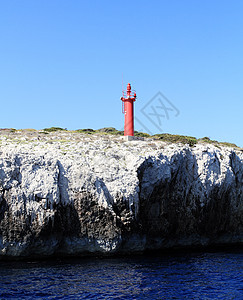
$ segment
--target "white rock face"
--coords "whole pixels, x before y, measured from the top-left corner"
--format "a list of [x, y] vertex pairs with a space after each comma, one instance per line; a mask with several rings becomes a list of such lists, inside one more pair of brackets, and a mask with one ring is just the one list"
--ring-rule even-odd
[[60, 132], [46, 135], [42, 133], [18, 132], [12, 134], [0, 135], [0, 255], [5, 256], [48, 255], [56, 253], [77, 255], [88, 252], [101, 252], [106, 253], [124, 251], [138, 251], [150, 248], [159, 248], [183, 245], [201, 245], [205, 244], [243, 242], [243, 154], [241, 150], [227, 147], [217, 147], [207, 144], [198, 144], [193, 147], [180, 144], [167, 144], [163, 142], [150, 140], [125, 142], [119, 137], [104, 135], [86, 135], [78, 133]]

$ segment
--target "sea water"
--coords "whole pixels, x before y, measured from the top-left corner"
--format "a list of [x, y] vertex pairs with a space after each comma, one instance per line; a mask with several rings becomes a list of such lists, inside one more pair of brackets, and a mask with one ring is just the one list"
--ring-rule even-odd
[[243, 299], [243, 251], [238, 249], [233, 251], [190, 253], [154, 254], [139, 256], [130, 256], [115, 258], [97, 258], [55, 259], [44, 261], [0, 262], [0, 299]]

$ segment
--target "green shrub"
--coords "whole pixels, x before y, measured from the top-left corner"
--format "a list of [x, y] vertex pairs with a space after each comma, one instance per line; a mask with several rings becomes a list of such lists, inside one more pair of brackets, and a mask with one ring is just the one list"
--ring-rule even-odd
[[52, 127], [48, 128], [44, 128], [43, 131], [48, 132], [63, 131], [67, 130], [66, 129], [58, 127]]
[[204, 137], [199, 140], [206, 141], [211, 141], [209, 137]]
[[106, 127], [104, 128], [103, 128], [96, 130], [100, 133], [110, 134], [115, 135], [121, 135], [125, 133], [122, 131], [120, 131], [112, 127]]
[[219, 143], [217, 141], [213, 140], [212, 140], [208, 137], [205, 137], [198, 139], [199, 141], [211, 144]]
[[134, 131], [134, 136], [143, 137], [149, 137], [151, 136], [147, 133], [142, 132]]
[[157, 134], [152, 137], [156, 137], [155, 138], [166, 142], [177, 143], [188, 144], [192, 147], [193, 146], [197, 143], [197, 139], [194, 137], [188, 136], [176, 135], [165, 133], [163, 134]]
[[74, 131], [80, 133], [92, 134], [96, 132], [95, 130], [88, 128], [86, 129], [79, 129]]
[[219, 146], [226, 146], [236, 148], [234, 147], [238, 148], [238, 146], [237, 145], [233, 143], [223, 142], [219, 142], [215, 140], [211, 140], [211, 139], [207, 137], [202, 137], [204, 138], [200, 138], [199, 141], [205, 142], [210, 144], [214, 144], [213, 145], [220, 148]]
[[223, 142], [219, 142], [219, 144], [225, 146], [229, 147], [238, 148], [238, 146], [237, 145], [233, 143]]
[[106, 134], [119, 135], [123, 135], [124, 133], [124, 131], [120, 131], [112, 127], [107, 127], [99, 129], [98, 128], [97, 132]]
[[104, 128], [99, 129], [96, 131], [108, 133], [113, 133], [119, 131], [112, 127], [106, 127]]

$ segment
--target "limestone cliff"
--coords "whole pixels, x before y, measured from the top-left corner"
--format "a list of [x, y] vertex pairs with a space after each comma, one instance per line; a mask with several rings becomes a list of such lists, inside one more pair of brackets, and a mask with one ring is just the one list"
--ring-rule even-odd
[[120, 253], [185, 246], [212, 245], [226, 243], [243, 243], [243, 150], [200, 143], [192, 147], [180, 144], [168, 144], [164, 142], [150, 140], [125, 142], [121, 138], [107, 135], [88, 135], [77, 133], [25, 133], [18, 132], [11, 134], [0, 135], [0, 257], [16, 257], [36, 255], [80, 255], [90, 253]]

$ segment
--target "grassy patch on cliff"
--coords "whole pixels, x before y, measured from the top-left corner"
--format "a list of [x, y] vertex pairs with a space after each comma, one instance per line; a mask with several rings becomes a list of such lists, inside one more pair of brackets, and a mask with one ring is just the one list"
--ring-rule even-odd
[[198, 141], [195, 137], [179, 135], [170, 134], [166, 133], [162, 133], [164, 134], [157, 134], [153, 136], [155, 139], [165, 141], [165, 142], [176, 143], [189, 144], [190, 146], [194, 146]]
[[59, 127], [51, 127], [49, 128], [44, 128], [43, 131], [45, 132], [49, 132], [62, 131], [66, 131], [66, 129]]
[[212, 144], [216, 146], [218, 145], [219, 146], [223, 146], [235, 148], [239, 148], [236, 144], [227, 142], [219, 142], [215, 140], [212, 140], [208, 137], [204, 137], [197, 140], [203, 143]]
[[209, 137], [205, 137], [197, 139], [196, 137], [189, 136], [177, 135], [165, 133], [163, 134], [157, 134], [152, 137], [154, 137], [159, 140], [166, 141], [164, 142], [176, 143], [189, 144], [191, 147], [198, 143], [212, 144], [217, 147], [223, 146], [235, 148], [239, 149], [239, 148], [236, 144], [232, 143], [224, 142], [219, 142], [215, 140], [211, 140]]
[[81, 129], [75, 130], [75, 132], [88, 134], [92, 134], [96, 132], [96, 130], [91, 129], [87, 128], [89, 129]]
[[124, 135], [124, 132], [122, 131], [120, 131], [112, 127], [106, 127], [104, 128], [98, 129], [97, 132], [102, 134], [106, 134], [119, 135]]
[[[162, 133], [151, 135], [147, 133], [136, 131], [134, 131], [134, 136], [148, 138], [153, 140], [157, 140], [169, 143], [178, 143], [187, 144], [192, 147], [198, 143], [203, 144], [211, 144], [219, 148], [222, 147], [230, 147], [235, 148], [243, 152], [243, 149], [237, 146], [236, 144], [227, 142], [219, 142], [215, 140], [211, 140], [209, 137], [205, 137], [197, 139], [196, 137], [190, 136], [179, 135], [166, 133]], [[13, 134], [18, 134], [22, 132], [32, 134], [44, 134], [48, 135], [49, 133], [56, 132], [61, 132], [69, 134], [76, 133], [86, 134], [91, 135], [104, 135], [123, 136], [125, 131], [118, 130], [113, 127], [107, 127], [101, 128], [96, 130], [91, 128], [72, 130], [67, 130], [66, 128], [56, 127], [51, 127], [49, 128], [45, 128], [41, 130], [37, 130], [30, 128], [25, 129], [5, 128], [0, 129], [0, 134], [6, 134], [8, 139]]]

